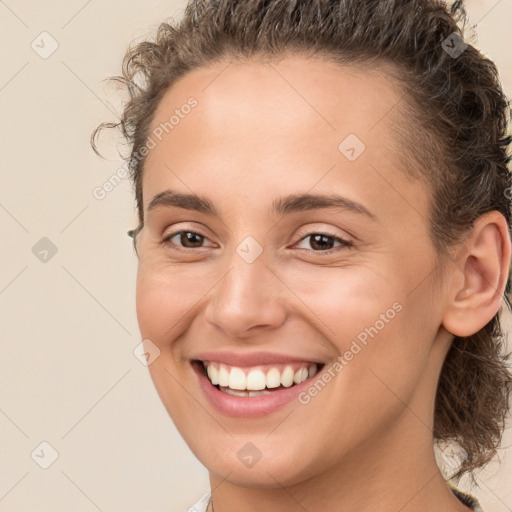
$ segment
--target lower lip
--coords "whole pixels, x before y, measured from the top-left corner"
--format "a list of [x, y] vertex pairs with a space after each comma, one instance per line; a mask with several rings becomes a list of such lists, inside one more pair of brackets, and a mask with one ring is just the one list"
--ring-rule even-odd
[[299, 384], [277, 391], [273, 391], [268, 394], [250, 397], [244, 397], [231, 395], [217, 389], [203, 373], [203, 369], [201, 364], [192, 364], [194, 371], [198, 377], [200, 386], [210, 402], [218, 411], [224, 415], [232, 417], [249, 417], [251, 418], [264, 416], [272, 413], [282, 408], [287, 404], [295, 400], [301, 392], [308, 388], [312, 383], [321, 374], [321, 370], [317, 372], [314, 376]]

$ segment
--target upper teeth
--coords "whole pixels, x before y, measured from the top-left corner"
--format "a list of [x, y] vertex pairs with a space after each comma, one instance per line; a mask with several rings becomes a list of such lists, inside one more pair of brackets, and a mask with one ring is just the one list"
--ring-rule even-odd
[[272, 367], [265, 371], [261, 368], [243, 369], [239, 367], [233, 367], [218, 363], [204, 362], [208, 376], [212, 384], [231, 388], [237, 390], [262, 390], [266, 388], [276, 388], [280, 386], [289, 387], [294, 384], [298, 384], [317, 373], [317, 364], [304, 363], [295, 369], [290, 365], [286, 365], [281, 372], [277, 367]]

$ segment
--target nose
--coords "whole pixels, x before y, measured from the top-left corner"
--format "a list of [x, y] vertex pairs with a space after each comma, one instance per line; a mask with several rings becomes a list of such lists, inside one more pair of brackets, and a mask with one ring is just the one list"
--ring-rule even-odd
[[248, 338], [254, 336], [257, 331], [278, 328], [284, 321], [286, 317], [285, 297], [286, 293], [286, 287], [278, 277], [276, 272], [268, 266], [264, 251], [253, 261], [234, 251], [226, 266], [226, 271], [218, 283], [213, 289], [205, 311], [206, 319], [218, 329], [222, 330], [224, 336], [234, 338]]

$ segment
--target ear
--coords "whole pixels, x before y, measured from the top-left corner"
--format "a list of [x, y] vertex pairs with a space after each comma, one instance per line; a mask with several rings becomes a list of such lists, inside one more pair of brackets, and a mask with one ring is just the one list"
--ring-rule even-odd
[[454, 262], [455, 267], [448, 291], [447, 302], [444, 312], [442, 324], [447, 331], [458, 337], [465, 337], [470, 336], [477, 332], [489, 322], [500, 309], [509, 271], [511, 252], [511, 243], [508, 225], [504, 216], [496, 211], [491, 211], [478, 218], [463, 245], [462, 255]]

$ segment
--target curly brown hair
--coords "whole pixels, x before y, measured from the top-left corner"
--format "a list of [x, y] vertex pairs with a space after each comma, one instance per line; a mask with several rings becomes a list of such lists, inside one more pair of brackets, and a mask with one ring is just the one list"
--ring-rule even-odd
[[[509, 101], [503, 92], [495, 64], [462, 38], [468, 17], [460, 0], [450, 6], [437, 0], [193, 0], [188, 3], [182, 20], [161, 23], [154, 39], [134, 44], [125, 55], [121, 76], [112, 78], [126, 87], [129, 97], [119, 123], [103, 123], [92, 133], [91, 142], [96, 152], [95, 138], [104, 127], [119, 127], [131, 148], [128, 164], [134, 185], [140, 228], [144, 222], [142, 179], [149, 128], [157, 106], [165, 93], [178, 79], [191, 70], [228, 59], [248, 60], [252, 57], [278, 59], [288, 53], [325, 57], [344, 65], [379, 67], [398, 81], [403, 93], [398, 109], [403, 115], [403, 123], [395, 128], [411, 174], [428, 182], [432, 195], [429, 223], [431, 238], [441, 264], [464, 239], [478, 217], [496, 209], [511, 223], [510, 199], [511, 181], [508, 150], [512, 137], [506, 133], [511, 111]], [[501, 310], [480, 331], [469, 337], [455, 337], [441, 371], [436, 397], [433, 436], [435, 443], [456, 441], [467, 453], [452, 478], [457, 480], [464, 474], [482, 467], [497, 453], [509, 411], [512, 377], [506, 353], [506, 341], [500, 322]], [[509, 276], [504, 302], [511, 309]]]

